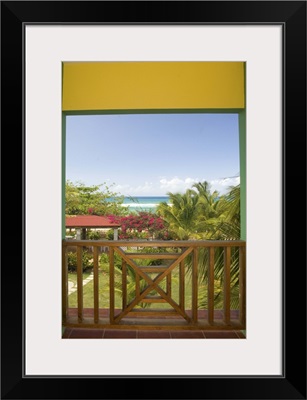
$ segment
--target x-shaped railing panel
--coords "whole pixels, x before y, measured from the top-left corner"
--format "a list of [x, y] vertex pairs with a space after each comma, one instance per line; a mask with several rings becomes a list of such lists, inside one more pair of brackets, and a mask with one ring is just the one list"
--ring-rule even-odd
[[[180, 315], [190, 323], [190, 318], [180, 307], [159, 285], [159, 284], [166, 276], [170, 274], [175, 267], [182, 261], [193, 251], [192, 246], [186, 249], [169, 265], [165, 271], [161, 273], [153, 279], [143, 272], [140, 268], [120, 247], [114, 247], [115, 252], [120, 255], [123, 260], [132, 267], [135, 272], [147, 282], [148, 286], [127, 305], [119, 314], [115, 316], [114, 323], [117, 323], [125, 316], [140, 302], [147, 296], [151, 291], [156, 290], [178, 313]], [[150, 258], [150, 253], [147, 257]]]

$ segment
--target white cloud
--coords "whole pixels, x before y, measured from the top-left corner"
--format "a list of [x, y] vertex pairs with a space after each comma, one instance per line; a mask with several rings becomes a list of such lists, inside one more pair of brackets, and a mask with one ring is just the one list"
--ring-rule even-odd
[[144, 185], [140, 185], [136, 187], [133, 188], [133, 192], [136, 193], [143, 194], [145, 195], [152, 192], [154, 190], [154, 186], [152, 182], [145, 182], [145, 184]]
[[240, 177], [238, 176], [236, 177], [230, 177], [228, 178], [211, 180], [210, 182], [212, 191], [216, 190], [221, 194], [225, 194], [230, 186], [235, 186], [239, 184], [240, 182]]
[[157, 190], [157, 185], [155, 185], [151, 182], [145, 182], [144, 185], [132, 186], [127, 184], [123, 185], [119, 184], [113, 187], [114, 191], [122, 194], [126, 196], [151, 196], [158, 195]]
[[130, 189], [132, 187], [129, 185], [122, 185], [118, 184], [114, 186], [113, 185], [112, 190], [116, 192], [123, 193]]
[[[127, 184], [117, 184], [111, 189], [126, 196], [155, 196], [159, 195], [161, 196], [166, 195], [167, 192], [178, 193], [184, 193], [187, 189], [192, 188], [192, 185], [199, 182], [203, 182], [207, 179], [191, 178], [193, 177], [180, 178], [176, 176], [175, 177], [168, 179], [165, 177], [160, 177], [160, 179], [155, 182], [145, 182], [136, 186], [134, 186]], [[217, 179], [209, 181], [212, 191], [217, 190], [221, 194], [227, 192], [229, 186], [234, 186], [240, 183], [240, 177], [232, 177], [234, 178]]]
[[165, 178], [160, 179], [160, 189], [164, 190], [166, 192], [183, 192], [189, 188], [191, 188], [193, 184], [199, 182], [199, 178], [190, 178], [190, 177], [183, 179], [177, 178], [179, 177], [175, 177], [173, 178], [168, 180]]

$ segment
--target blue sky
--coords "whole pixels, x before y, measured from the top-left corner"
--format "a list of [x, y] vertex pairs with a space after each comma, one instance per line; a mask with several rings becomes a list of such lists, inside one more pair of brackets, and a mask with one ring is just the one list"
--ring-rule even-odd
[[195, 182], [209, 181], [212, 188], [224, 193], [230, 185], [239, 184], [239, 178], [232, 178], [239, 175], [239, 141], [238, 114], [149, 114], [131, 115], [110, 115], [68, 116], [66, 124], [66, 178], [74, 182], [80, 181], [88, 185], [93, 185], [105, 183], [114, 185], [111, 189], [127, 196], [146, 196], [165, 195], [169, 192], [183, 192]]

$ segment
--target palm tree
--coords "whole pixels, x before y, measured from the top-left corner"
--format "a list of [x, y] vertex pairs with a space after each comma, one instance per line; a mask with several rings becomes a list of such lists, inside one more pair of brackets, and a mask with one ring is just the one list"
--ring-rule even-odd
[[224, 212], [224, 207], [223, 196], [221, 197], [217, 191], [211, 192], [210, 189], [210, 184], [206, 181], [200, 182], [193, 185], [193, 188], [197, 189], [197, 191], [193, 191], [198, 195], [198, 207], [199, 211], [198, 222], [199, 236], [203, 239], [212, 239], [216, 232], [216, 222]]
[[217, 223], [217, 229], [219, 233], [220, 238], [226, 240], [236, 240], [240, 239], [240, 185], [229, 187], [229, 193], [224, 197], [223, 201], [224, 205], [224, 209], [223, 213], [219, 219]]
[[195, 239], [199, 238], [198, 232], [199, 214], [199, 195], [189, 188], [184, 194], [167, 192], [171, 204], [169, 205], [165, 202], [159, 204], [157, 208], [157, 214], [161, 216], [166, 222], [172, 234], [181, 240]]
[[202, 206], [203, 213], [206, 218], [206, 219], [213, 218], [217, 217], [218, 215], [219, 192], [215, 191], [211, 193], [210, 188], [210, 184], [206, 181], [202, 182], [200, 182], [193, 185], [192, 187], [197, 189], [197, 193], [199, 197], [199, 201]]
[[[187, 190], [184, 195], [168, 193], [171, 204], [170, 206], [165, 203], [159, 204], [158, 211], [163, 218], [168, 222], [170, 230], [176, 234], [180, 240], [198, 239], [229, 240], [235, 240], [240, 238], [240, 185], [229, 188], [229, 192], [223, 196], [219, 196], [218, 191], [210, 192], [210, 185], [206, 182], [200, 182], [192, 186], [197, 190]], [[215, 267], [216, 293], [215, 305], [217, 308], [221, 305], [222, 299], [223, 276], [224, 264], [224, 256], [223, 249], [217, 249], [215, 256]], [[238, 249], [235, 249], [232, 255], [231, 264], [231, 284], [232, 302], [231, 306], [235, 309], [238, 304], [239, 255]], [[208, 278], [208, 270], [209, 258], [207, 249], [201, 248], [199, 251], [199, 279], [201, 284], [206, 283]], [[188, 274], [190, 276], [192, 269], [192, 263], [191, 256], [186, 259]], [[199, 304], [205, 306], [207, 300], [206, 295]]]
[[[240, 240], [240, 185], [229, 188], [229, 192], [224, 196], [221, 197], [219, 207], [220, 213], [215, 220], [211, 220], [214, 230], [211, 236], [212, 239], [219, 240]], [[230, 270], [231, 276], [231, 308], [238, 308], [239, 298], [239, 248], [234, 248], [232, 253]], [[216, 288], [215, 307], [219, 309], [223, 301], [222, 293], [224, 264], [224, 254], [222, 249], [217, 249], [215, 257], [215, 278], [217, 287]], [[208, 278], [207, 274], [209, 261], [208, 252], [204, 249], [199, 253], [200, 282], [206, 282]], [[200, 302], [200, 306], [205, 306], [207, 299], [205, 298]]]

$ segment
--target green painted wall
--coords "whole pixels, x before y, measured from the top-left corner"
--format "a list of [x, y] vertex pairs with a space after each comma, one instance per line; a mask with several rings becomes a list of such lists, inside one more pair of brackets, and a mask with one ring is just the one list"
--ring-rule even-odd
[[62, 113], [62, 239], [65, 239], [66, 234], [65, 219], [65, 196], [66, 176], [66, 117], [65, 113]]
[[244, 110], [239, 112], [239, 136], [240, 158], [240, 206], [241, 228], [241, 239], [246, 241], [246, 111]]

